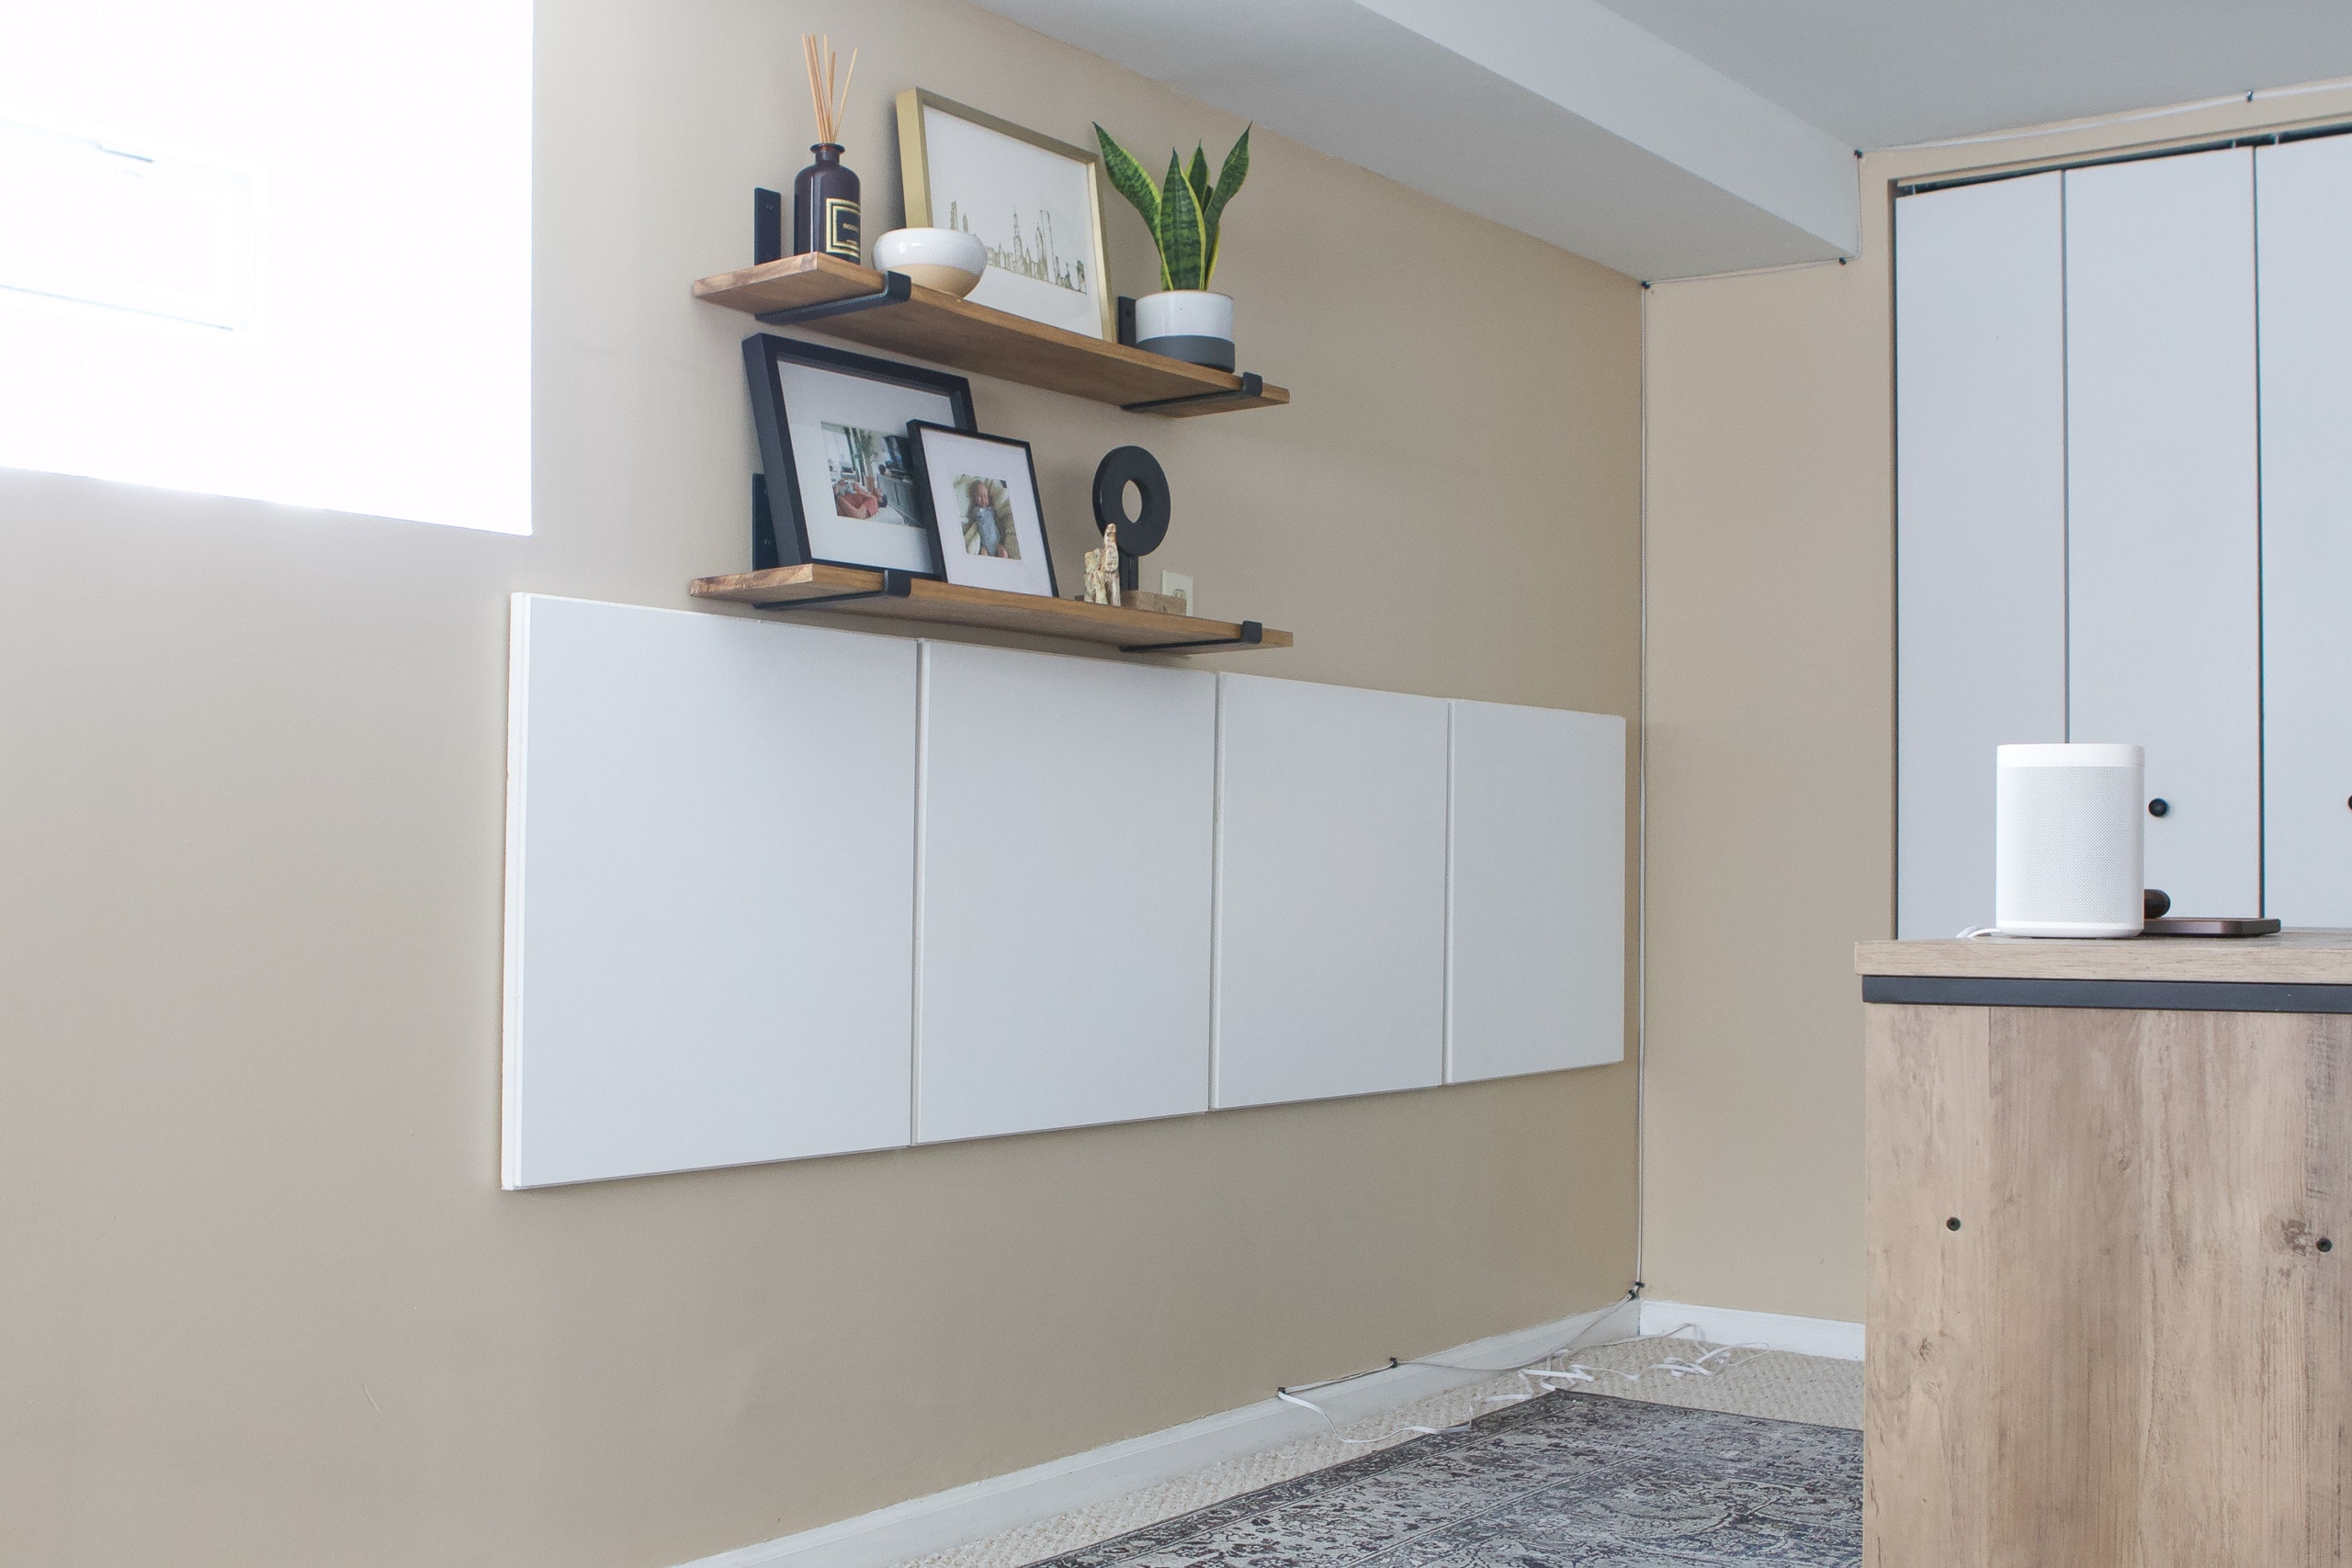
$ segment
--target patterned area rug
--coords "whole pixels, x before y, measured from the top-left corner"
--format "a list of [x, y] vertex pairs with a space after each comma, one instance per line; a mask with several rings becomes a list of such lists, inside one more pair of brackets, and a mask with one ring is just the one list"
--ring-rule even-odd
[[1043, 1568], [1476, 1568], [1593, 1565], [1597, 1568], [1698, 1568], [1752, 1563], [1849, 1568], [1860, 1562], [1861, 1448], [1854, 1431], [1562, 1392], [1508, 1407], [1461, 1429], [1418, 1439], [1239, 1496], [1053, 1560]]

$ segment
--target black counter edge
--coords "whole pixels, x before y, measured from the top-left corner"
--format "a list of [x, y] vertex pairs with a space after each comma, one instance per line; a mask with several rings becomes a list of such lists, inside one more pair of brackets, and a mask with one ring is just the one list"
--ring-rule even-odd
[[1894, 976], [1863, 976], [1862, 989], [1865, 1003], [2317, 1014], [2352, 1013], [2352, 985], [2192, 981], [2107, 980]]

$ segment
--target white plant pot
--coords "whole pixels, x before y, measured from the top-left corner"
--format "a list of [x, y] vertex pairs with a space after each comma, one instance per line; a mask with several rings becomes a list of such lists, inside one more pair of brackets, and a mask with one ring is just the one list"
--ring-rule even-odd
[[1231, 297], [1211, 291], [1180, 290], [1150, 294], [1136, 300], [1136, 346], [1165, 356], [1228, 371], [1236, 365], [1233, 337], [1234, 304]]
[[988, 263], [986, 245], [973, 233], [940, 228], [911, 228], [890, 231], [874, 240], [869, 260], [876, 271], [905, 273], [917, 285], [962, 298], [970, 294], [979, 282]]

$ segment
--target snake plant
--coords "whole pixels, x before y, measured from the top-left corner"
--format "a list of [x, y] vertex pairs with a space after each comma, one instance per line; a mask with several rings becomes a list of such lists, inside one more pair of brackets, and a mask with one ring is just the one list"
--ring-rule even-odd
[[1213, 185], [1204, 147], [1197, 145], [1187, 168], [1180, 152], [1172, 152], [1165, 179], [1156, 185], [1141, 163], [1098, 123], [1095, 128], [1110, 182], [1141, 214], [1153, 235], [1160, 257], [1162, 287], [1169, 290], [1207, 290], [1218, 258], [1222, 212], [1245, 181], [1249, 167], [1249, 129], [1245, 130], [1226, 157]]

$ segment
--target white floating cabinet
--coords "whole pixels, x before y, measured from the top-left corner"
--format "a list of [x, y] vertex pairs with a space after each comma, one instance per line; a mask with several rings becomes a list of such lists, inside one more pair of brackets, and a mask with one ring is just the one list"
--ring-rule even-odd
[[2070, 557], [2070, 739], [2139, 743], [2146, 748], [2146, 792], [2167, 808], [2146, 823], [2146, 885], [2166, 890], [2179, 914], [2252, 914], [2261, 909], [2261, 668], [2253, 152], [2241, 149], [2094, 166], [2065, 173]]
[[1426, 1087], [1442, 1080], [1448, 705], [1439, 699], [1226, 673], [1219, 678], [1214, 1104], [1227, 1108]]
[[2346, 289], [2346, 257], [2352, 254], [2352, 137], [2335, 136], [2259, 149], [2256, 153], [2259, 197], [2263, 599], [2267, 912], [2292, 926], [2352, 927], [2352, 292]]
[[1210, 915], [1216, 689], [1212, 673], [944, 643], [923, 645], [917, 1139], [956, 1139], [1199, 1112], [1208, 1108]]
[[916, 660], [912, 643], [701, 614], [516, 595], [512, 607], [503, 1179], [523, 1188], [869, 1149], [909, 1143]]
[[1624, 1051], [1625, 724], [1616, 716], [1457, 700], [1452, 705], [1448, 960], [1445, 1081], [1455, 1083], [1619, 1062]]
[[511, 650], [503, 1179], [514, 1189], [1108, 1123], [1543, 1072], [1620, 1060], [1623, 1047], [1625, 725], [1620, 718], [812, 628], [798, 624], [516, 595]]
[[1996, 748], [2002, 743], [2065, 740], [2067, 694], [2064, 177], [2055, 172], [1908, 196], [1896, 205], [1896, 294], [1903, 310], [1896, 358], [1896, 397], [1904, 425], [1898, 449], [1898, 936], [1939, 938], [1993, 921]]

